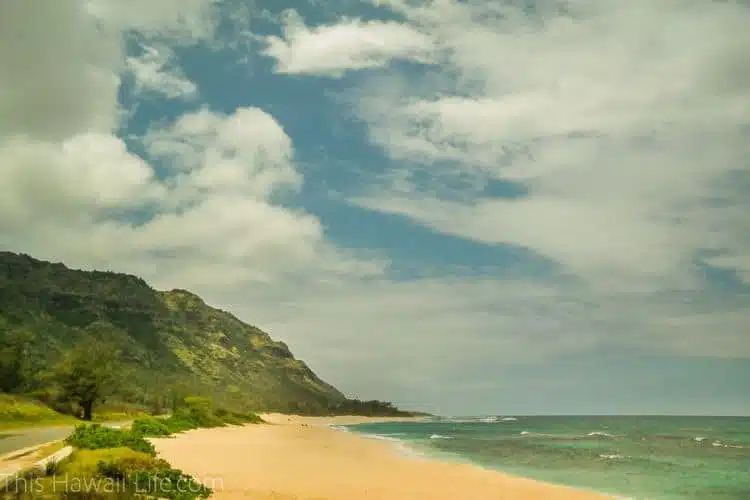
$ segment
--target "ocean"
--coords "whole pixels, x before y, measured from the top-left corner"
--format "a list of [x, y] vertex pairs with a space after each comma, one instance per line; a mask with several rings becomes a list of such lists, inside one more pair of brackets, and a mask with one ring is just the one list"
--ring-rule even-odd
[[750, 500], [750, 417], [598, 416], [518, 416], [502, 417], [435, 419], [417, 422], [375, 423], [344, 426], [348, 430], [399, 443], [405, 451], [444, 460], [464, 462], [520, 476], [607, 493], [623, 498], [639, 500]]

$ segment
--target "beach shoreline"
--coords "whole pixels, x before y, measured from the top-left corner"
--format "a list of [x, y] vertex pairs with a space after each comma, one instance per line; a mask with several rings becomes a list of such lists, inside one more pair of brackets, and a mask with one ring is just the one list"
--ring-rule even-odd
[[194, 430], [175, 437], [153, 440], [160, 456], [213, 489], [215, 499], [288, 500], [452, 500], [460, 499], [481, 500], [545, 500], [551, 498], [558, 500], [599, 500], [615, 498], [604, 494], [555, 485], [493, 471], [468, 464], [445, 462], [432, 457], [410, 457], [397, 453], [392, 444], [384, 440], [370, 439], [365, 435], [337, 430], [331, 426], [406, 419], [402, 418], [352, 417], [303, 417], [291, 415], [267, 414], [263, 417], [269, 424]]

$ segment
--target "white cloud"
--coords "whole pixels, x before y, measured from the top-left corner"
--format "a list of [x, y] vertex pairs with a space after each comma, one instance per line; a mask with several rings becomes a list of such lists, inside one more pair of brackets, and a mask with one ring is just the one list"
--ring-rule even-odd
[[739, 275], [746, 283], [750, 283], [750, 252], [742, 254], [727, 254], [707, 259], [708, 264], [715, 267], [736, 271]]
[[[440, 41], [439, 49], [450, 56], [441, 79], [456, 76], [457, 93], [447, 95], [428, 80], [409, 85], [408, 74], [391, 73], [358, 90], [358, 115], [370, 125], [371, 138], [408, 170], [427, 169], [433, 178], [452, 180], [457, 168], [480, 178], [521, 183], [531, 194], [523, 199], [505, 200], [476, 193], [458, 193], [463, 202], [443, 198], [414, 183], [412, 193], [395, 195], [387, 186], [357, 197], [363, 206], [405, 215], [441, 231], [484, 242], [521, 245], [553, 259], [592, 282], [615, 286], [623, 280], [648, 281], [659, 287], [695, 285], [692, 262], [703, 248], [740, 256], [750, 248], [750, 221], [729, 215], [738, 209], [750, 210], [746, 190], [727, 190], [729, 178], [750, 184], [746, 125], [750, 122], [750, 94], [741, 90], [750, 80], [750, 67], [744, 54], [750, 49], [750, 38], [742, 28], [750, 19], [750, 11], [741, 4], [709, 2], [609, 2], [579, 1], [568, 5], [570, 16], [538, 2], [536, 15], [506, 2], [407, 2], [385, 2], [409, 20], [409, 25]], [[727, 226], [728, 216], [737, 223]]]
[[433, 56], [434, 47], [430, 39], [418, 31], [408, 26], [394, 22], [347, 20], [334, 25], [308, 28], [295, 11], [289, 11], [284, 18], [284, 37], [268, 36], [264, 38], [266, 46], [262, 53], [277, 60], [277, 73], [322, 75], [338, 77], [343, 75], [346, 71], [386, 66], [392, 59], [403, 59], [422, 62], [429, 62]]
[[194, 99], [198, 90], [195, 84], [184, 76], [180, 70], [169, 67], [171, 61], [174, 57], [174, 53], [165, 45], [157, 47], [143, 46], [143, 54], [138, 57], [128, 57], [126, 61], [128, 69], [132, 73], [135, 80], [135, 93], [152, 92], [160, 93], [169, 98]]
[[207, 40], [214, 36], [217, 24], [219, 0], [164, 0], [157, 2], [146, 0], [135, 0], [125, 3], [114, 0], [84, 0], [87, 12], [117, 31], [132, 31], [148, 38], [155, 37], [165, 37], [179, 44], [189, 44], [199, 40]]
[[[441, 389], [455, 388], [458, 399], [473, 384], [486, 384], [485, 397], [492, 399], [504, 382], [497, 377], [525, 366], [536, 366], [541, 377], [549, 361], [567, 357], [574, 359], [597, 359], [606, 354], [628, 356], [637, 351], [654, 356], [750, 358], [750, 346], [746, 336], [747, 302], [740, 298], [705, 303], [706, 298], [689, 294], [644, 294], [637, 292], [599, 293], [581, 285], [514, 280], [445, 278], [439, 277], [400, 283], [384, 280], [330, 285], [317, 283], [295, 290], [285, 290], [282, 298], [267, 289], [234, 293], [228, 289], [209, 298], [265, 327], [294, 347], [295, 352], [345, 391], [367, 397], [396, 394], [406, 402], [418, 400], [423, 391], [436, 391], [439, 403]], [[607, 380], [607, 374], [599, 372], [597, 376]]]
[[39, 218], [58, 221], [62, 217], [75, 216], [136, 205], [156, 196], [159, 186], [152, 184], [153, 170], [140, 159], [128, 153], [120, 140], [109, 135], [92, 133], [75, 136], [59, 145], [19, 138], [7, 142], [0, 147], [0, 167], [4, 180], [0, 202], [0, 223], [24, 231]]
[[[146, 141], [156, 161], [174, 168], [156, 174], [156, 166], [128, 151], [123, 141], [113, 134], [120, 112], [116, 93], [127, 62], [121, 41], [126, 32], [185, 44], [210, 35], [215, 20], [207, 13], [213, 2], [166, 2], [156, 7], [139, 1], [123, 10], [118, 2], [55, 2], [53, 7], [41, 0], [8, 1], [0, 5], [0, 66], [15, 70], [0, 73], [0, 189], [0, 243], [14, 249], [77, 266], [113, 269], [141, 274], [159, 286], [193, 287], [206, 290], [229, 284], [271, 282], [287, 276], [326, 274], [359, 276], [382, 273], [383, 262], [358, 259], [355, 255], [336, 249], [325, 240], [320, 220], [302, 210], [283, 207], [278, 198], [299, 188], [302, 178], [295, 166], [291, 140], [273, 117], [256, 107], [238, 108], [226, 115], [204, 109], [184, 114], [174, 123], [152, 131]], [[151, 53], [154, 72], [141, 84], [165, 91], [164, 83], [186, 89], [160, 72], [171, 53], [158, 45], [159, 55]], [[143, 70], [144, 61], [129, 61], [132, 69]]]
[[279, 124], [269, 115], [257, 108], [238, 108], [232, 116], [223, 116], [204, 109], [196, 112], [183, 115], [170, 128], [154, 130], [144, 139], [151, 153], [176, 169], [185, 171], [174, 180], [184, 190], [194, 190], [198, 192], [235, 193], [262, 199], [266, 199], [279, 190], [285, 188], [297, 189], [303, 180], [294, 167], [291, 141]]
[[[747, 73], [735, 57], [743, 54], [744, 18], [732, 5], [687, 3], [679, 14], [666, 16], [666, 4], [572, 2], [586, 21], [553, 21], [538, 29], [512, 6], [505, 12], [516, 24], [502, 23], [492, 2], [430, 2], [424, 10], [400, 4], [408, 24], [348, 20], [314, 29], [288, 18], [284, 38], [268, 38], [267, 55], [277, 58], [279, 72], [337, 76], [355, 69], [378, 68], [384, 72], [356, 94], [373, 139], [400, 161], [389, 186], [358, 194], [357, 203], [384, 211], [403, 214], [439, 230], [484, 242], [520, 244], [561, 262], [588, 282], [447, 278], [441, 268], [434, 278], [399, 282], [388, 276], [387, 258], [335, 247], [317, 216], [283, 204], [305, 181], [296, 163], [292, 139], [270, 114], [251, 106], [220, 114], [207, 106], [152, 129], [144, 139], [148, 158], [136, 157], [114, 133], [121, 111], [116, 100], [120, 76], [128, 69], [141, 72], [141, 86], [178, 97], [192, 94], [171, 63], [170, 43], [187, 44], [211, 38], [217, 24], [212, 0], [150, 2], [7, 0], [0, 2], [0, 68], [0, 102], [0, 246], [75, 266], [133, 272], [160, 288], [186, 287], [283, 339], [325, 377], [354, 393], [377, 397], [455, 387], [486, 386], [486, 395], [499, 387], [493, 376], [505, 367], [544, 362], [560, 356], [634, 350], [685, 356], [750, 357], [743, 321], [747, 316], [747, 297], [653, 290], [665, 286], [696, 287], [697, 277], [688, 271], [695, 249], [710, 249], [712, 265], [747, 272], [748, 231], [742, 176], [748, 149], [735, 125], [745, 119]], [[500, 200], [468, 190], [443, 197], [455, 175], [520, 182], [532, 190], [530, 199]], [[388, 67], [390, 59], [437, 63], [436, 53], [451, 63], [436, 79], [415, 80]], [[130, 33], [159, 52], [128, 61], [121, 40]], [[430, 191], [418, 182], [411, 168], [429, 171], [441, 190]], [[461, 84], [454, 96], [443, 92], [456, 76]]]
[[9, 0], [0, 3], [0, 59], [3, 69], [0, 73], [0, 140], [11, 135], [25, 135], [42, 140], [61, 141], [76, 133], [91, 131], [109, 131], [116, 125], [118, 114], [115, 104], [119, 80], [118, 75], [122, 65], [120, 40], [114, 33], [98, 29], [90, 20], [83, 1], [49, 2], [42, 0]]

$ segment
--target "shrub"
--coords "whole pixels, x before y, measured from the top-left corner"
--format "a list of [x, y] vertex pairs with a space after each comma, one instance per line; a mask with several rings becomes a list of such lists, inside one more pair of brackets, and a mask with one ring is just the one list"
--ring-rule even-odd
[[177, 433], [200, 427], [200, 423], [196, 419], [189, 410], [178, 410], [168, 418], [163, 421], [171, 433]]
[[88, 449], [97, 449], [125, 447], [135, 451], [146, 453], [155, 457], [156, 452], [154, 446], [140, 435], [127, 431], [106, 427], [96, 424], [90, 425], [80, 425], [76, 427], [74, 431], [66, 440], [67, 443], [77, 448]]
[[119, 460], [108, 462], [101, 461], [98, 465], [98, 473], [103, 476], [123, 482], [129, 486], [140, 495], [152, 495], [159, 498], [186, 500], [198, 498], [207, 498], [211, 495], [212, 490], [198, 483], [190, 476], [177, 469], [172, 468], [166, 461], [150, 459], [150, 461], [126, 460]]
[[109, 448], [93, 450], [89, 449], [76, 449], [68, 461], [61, 462], [59, 473], [72, 477], [90, 477], [98, 473], [98, 464], [102, 462], [106, 463], [124, 461], [130, 463], [144, 464], [153, 462], [155, 458], [147, 453], [139, 452], [124, 447], [122, 448]]
[[142, 418], [134, 421], [131, 427], [131, 432], [134, 434], [145, 437], [158, 437], [167, 436], [172, 433], [166, 421], [153, 418]]

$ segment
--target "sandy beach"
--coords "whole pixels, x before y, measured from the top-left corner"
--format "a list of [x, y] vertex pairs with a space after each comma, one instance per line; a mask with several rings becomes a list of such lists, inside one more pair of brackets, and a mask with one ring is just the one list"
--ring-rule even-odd
[[399, 454], [390, 443], [329, 428], [326, 424], [349, 424], [378, 420], [360, 417], [302, 417], [273, 414], [263, 417], [272, 424], [197, 430], [172, 438], [153, 440], [161, 457], [215, 489], [215, 499], [302, 500], [523, 500], [591, 500], [611, 498], [607, 496], [510, 476], [468, 465], [447, 463]]

